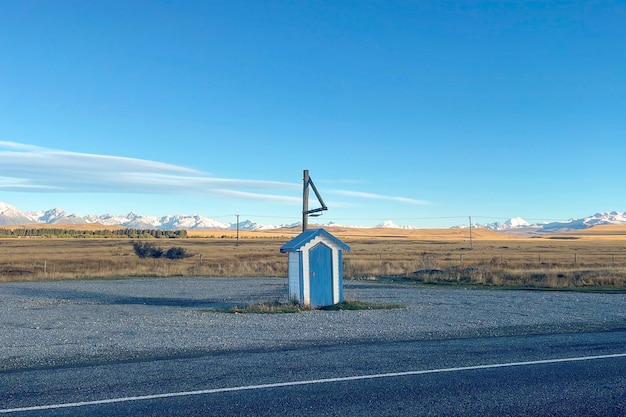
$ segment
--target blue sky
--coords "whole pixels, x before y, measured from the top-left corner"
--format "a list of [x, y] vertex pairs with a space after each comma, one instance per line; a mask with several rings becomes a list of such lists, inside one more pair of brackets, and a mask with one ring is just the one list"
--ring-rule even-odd
[[307, 168], [330, 209], [315, 221], [370, 226], [390, 220], [399, 225], [443, 227], [467, 223], [467, 216], [484, 223], [520, 216], [532, 222], [582, 217], [601, 211], [626, 211], [623, 162], [626, 149], [626, 1], [608, 1], [28, 1], [0, 1], [0, 200], [29, 212], [57, 207], [79, 215], [134, 212], [145, 215], [196, 214], [231, 222], [237, 214], [265, 224], [291, 223], [301, 219], [302, 171]]

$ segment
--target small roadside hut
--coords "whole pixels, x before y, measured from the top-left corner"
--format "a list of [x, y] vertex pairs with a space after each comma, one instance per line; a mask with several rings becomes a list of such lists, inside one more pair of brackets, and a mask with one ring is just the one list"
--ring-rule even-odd
[[314, 307], [334, 305], [343, 301], [342, 251], [350, 252], [350, 247], [325, 230], [320, 228], [306, 230], [279, 248], [281, 253], [288, 253], [288, 276], [289, 298], [297, 299], [300, 303]]

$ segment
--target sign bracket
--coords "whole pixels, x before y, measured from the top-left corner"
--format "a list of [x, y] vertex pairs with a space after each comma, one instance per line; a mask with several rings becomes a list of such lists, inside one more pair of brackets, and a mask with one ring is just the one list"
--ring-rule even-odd
[[[329, 210], [324, 202], [318, 190], [312, 180], [309, 174], [309, 170], [304, 170], [303, 187], [303, 199], [302, 222], [302, 229], [303, 231], [307, 230], [308, 226], [308, 217], [310, 216], [314, 217], [321, 216], [323, 211]], [[317, 208], [311, 209], [308, 208], [309, 194], [309, 188], [312, 189], [317, 199], [321, 206]]]

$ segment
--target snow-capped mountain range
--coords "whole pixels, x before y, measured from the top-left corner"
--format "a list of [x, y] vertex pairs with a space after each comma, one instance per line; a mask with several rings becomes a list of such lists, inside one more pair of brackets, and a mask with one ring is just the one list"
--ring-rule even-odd
[[[0, 202], [0, 225], [55, 224], [101, 224], [107, 226], [120, 226], [141, 229], [174, 230], [192, 230], [196, 229], [217, 230], [234, 229], [238, 227], [242, 230], [258, 230], [297, 226], [298, 224], [263, 225], [250, 220], [230, 223], [225, 223], [199, 215], [186, 215], [144, 216], [131, 212], [126, 215], [109, 214], [80, 216], [75, 214], [70, 214], [58, 208], [51, 209], [46, 211], [25, 212], [9, 204]], [[558, 222], [530, 224], [521, 217], [513, 217], [503, 222], [496, 222], [484, 224], [476, 223], [472, 224], [472, 228], [483, 228], [496, 231], [531, 231], [537, 233], [547, 233], [565, 230], [583, 229], [597, 225], [618, 224], [626, 224], [626, 213], [614, 211], [599, 213], [580, 219], [571, 219]], [[394, 224], [390, 219], [374, 227], [390, 228], [417, 229], [413, 226], [401, 226]], [[350, 227], [331, 222], [320, 226], [327, 226]], [[460, 229], [469, 225], [460, 225]]]
[[[485, 224], [473, 224], [472, 227], [481, 228], [497, 231], [506, 231], [519, 230], [534, 231], [540, 233], [547, 233], [568, 230], [578, 230], [600, 225], [626, 225], [626, 212], [621, 212], [614, 211], [608, 212], [596, 213], [590, 216], [578, 219], [573, 218], [563, 221], [538, 223], [532, 224], [520, 217], [513, 217], [504, 222], [497, 222]], [[462, 228], [468, 226], [458, 226]]]
[[[26, 212], [6, 203], [0, 202], [0, 225], [53, 224], [92, 224], [96, 223], [108, 226], [121, 226], [130, 228], [145, 229], [170, 230], [212, 229], [223, 230], [237, 228], [237, 224], [220, 222], [200, 215], [168, 215], [160, 217], [154, 216], [144, 216], [131, 212], [126, 215], [109, 214], [80, 216], [68, 213], [58, 208], [51, 209], [46, 211]], [[248, 220], [239, 222], [239, 229], [250, 230], [268, 229], [282, 227], [287, 225], [269, 226], [264, 225]]]

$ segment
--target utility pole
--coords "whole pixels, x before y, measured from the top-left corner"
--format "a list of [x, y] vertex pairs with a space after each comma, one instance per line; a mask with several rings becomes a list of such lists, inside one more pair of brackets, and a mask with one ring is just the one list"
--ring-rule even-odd
[[236, 230], [236, 246], [240, 245], [239, 244], [239, 214], [237, 214], [236, 217], [236, 225], [237, 223]]
[[472, 220], [470, 215], [469, 217], [469, 233], [470, 245], [470, 249], [473, 249], [472, 234]]

